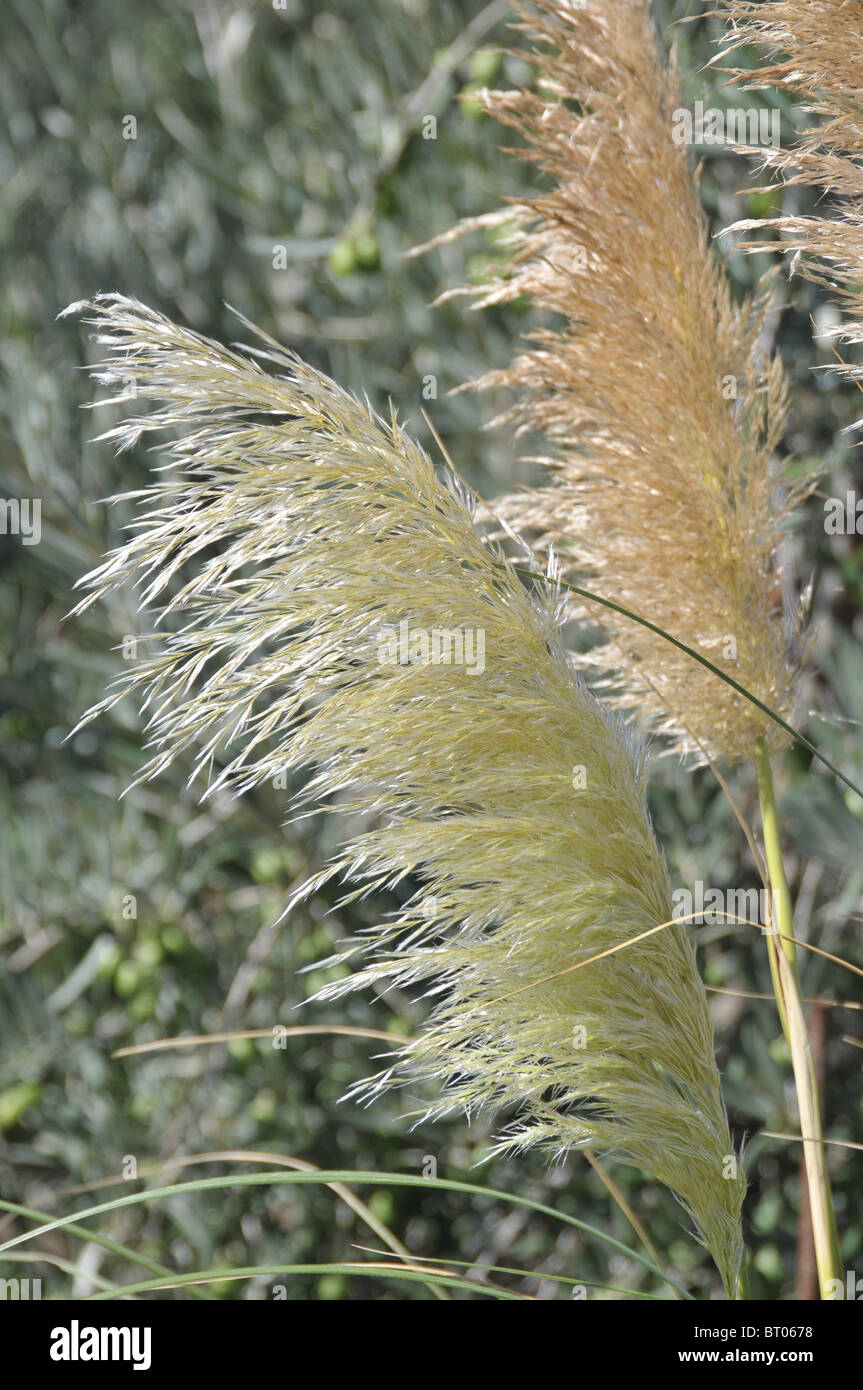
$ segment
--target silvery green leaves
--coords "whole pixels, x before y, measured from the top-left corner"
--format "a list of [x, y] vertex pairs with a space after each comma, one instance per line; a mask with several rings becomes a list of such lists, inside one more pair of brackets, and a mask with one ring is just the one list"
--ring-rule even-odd
[[741, 1253], [739, 1214], [744, 1189], [723, 1111], [706, 1000], [685, 926], [671, 924], [670, 886], [645, 808], [641, 751], [623, 725], [595, 701], [570, 666], [559, 635], [556, 592], [539, 576], [529, 590], [476, 528], [463, 488], [402, 431], [263, 335], [260, 348], [234, 352], [182, 329], [134, 301], [111, 294], [82, 307], [107, 353], [93, 374], [133, 408], [131, 416], [104, 436], [123, 448], [164, 429], [166, 465], [140, 495], [132, 537], [85, 580], [84, 607], [118, 584], [135, 583], [144, 605], [160, 604], [161, 643], [126, 670], [99, 709], [132, 692], [146, 712], [153, 754], [140, 776], [151, 777], [188, 749], [210, 784], [244, 788], [302, 773], [301, 805], [336, 803], [355, 829], [339, 856], [305, 890], [338, 873], [359, 893], [410, 879], [420, 885], [405, 906], [343, 952], [346, 960], [362, 953], [360, 969], [326, 991], [333, 996], [375, 981], [417, 988], [435, 1001], [426, 1028], [365, 1091], [411, 1079], [429, 1082], [428, 1112], [440, 1116], [454, 1109], [517, 1113], [501, 1142], [516, 1146], [540, 1143], [557, 1152], [589, 1143], [653, 1173], [685, 1203], [731, 1290]]

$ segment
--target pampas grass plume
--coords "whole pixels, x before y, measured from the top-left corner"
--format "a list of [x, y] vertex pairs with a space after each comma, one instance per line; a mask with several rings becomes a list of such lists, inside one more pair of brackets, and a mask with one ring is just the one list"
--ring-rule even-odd
[[[152, 755], [141, 775], [152, 778], [188, 749], [214, 785], [242, 790], [292, 772], [305, 774], [300, 807], [336, 801], [365, 825], [308, 887], [338, 873], [362, 894], [411, 879], [419, 886], [405, 906], [343, 951], [343, 960], [362, 953], [362, 968], [323, 992], [329, 996], [373, 983], [409, 986], [433, 1000], [429, 1019], [417, 1038], [363, 1092], [409, 1081], [429, 1084], [428, 1113], [516, 1111], [500, 1142], [506, 1146], [542, 1145], [557, 1154], [589, 1144], [651, 1173], [683, 1202], [731, 1291], [741, 1257], [740, 1208], [744, 1191], [721, 1099], [706, 999], [685, 927], [676, 923], [626, 945], [671, 918], [669, 878], [645, 811], [643, 752], [630, 733], [589, 694], [561, 647], [558, 597], [540, 574], [528, 589], [477, 529], [464, 490], [389, 418], [385, 420], [262, 334], [258, 349], [228, 350], [119, 295], [108, 295], [69, 309], [85, 312], [106, 355], [93, 374], [125, 402], [135, 381], [134, 413], [103, 436], [125, 449], [158, 430], [170, 433], [165, 465], [140, 495], [131, 537], [84, 580], [83, 609], [114, 587], [134, 582], [145, 606], [157, 605], [164, 634], [156, 647], [127, 670], [89, 717], [131, 693], [147, 714]], [[422, 643], [393, 659], [393, 642], [405, 632], [473, 635], [472, 664], [432, 659]]]
[[[719, 62], [749, 44], [766, 51], [766, 61], [758, 67], [731, 69], [731, 75], [744, 90], [767, 87], [786, 93], [812, 119], [793, 144], [787, 147], [758, 149], [759, 161], [778, 175], [781, 185], [810, 187], [827, 194], [812, 215], [741, 221], [730, 230], [774, 230], [779, 240], [760, 237], [746, 246], [748, 250], [792, 251], [792, 266], [814, 282], [834, 289], [845, 319], [824, 334], [843, 346], [863, 343], [863, 170], [859, 161], [863, 147], [863, 24], [859, 0], [809, 0], [804, 4], [775, 0], [754, 4], [739, 0], [727, 0], [718, 11], [729, 23], [729, 33]], [[844, 363], [837, 369], [850, 379], [860, 381], [861, 367]]]
[[[485, 107], [524, 140], [517, 152], [545, 175], [545, 190], [512, 206], [504, 223], [510, 256], [490, 283], [469, 290], [478, 308], [525, 297], [556, 316], [556, 325], [534, 332], [508, 366], [485, 374], [478, 385], [508, 389], [517, 400], [504, 419], [545, 438], [552, 450], [538, 459], [546, 475], [539, 485], [494, 501], [495, 511], [544, 550], [553, 543], [568, 577], [646, 617], [704, 655], [787, 720], [793, 708], [798, 661], [793, 613], [784, 616], [779, 545], [793, 506], [810, 484], [788, 487], [774, 473], [770, 458], [782, 434], [787, 396], [781, 364], [764, 353], [769, 297], [737, 305], [712, 253], [685, 146], [674, 143], [675, 112], [683, 105], [676, 75], [661, 64], [651, 16], [644, 0], [610, 0], [577, 8], [562, 0], [539, 0], [531, 7], [515, 5], [532, 45], [525, 54], [541, 71], [532, 89], [484, 92]], [[759, 735], [778, 748], [785, 737], [767, 716], [659, 636], [593, 605], [573, 607], [577, 615], [600, 623], [607, 639], [582, 656], [584, 665], [609, 676], [609, 693], [623, 707], [637, 706], [679, 753], [747, 759]], [[457, 234], [490, 220], [487, 216], [460, 225]]]

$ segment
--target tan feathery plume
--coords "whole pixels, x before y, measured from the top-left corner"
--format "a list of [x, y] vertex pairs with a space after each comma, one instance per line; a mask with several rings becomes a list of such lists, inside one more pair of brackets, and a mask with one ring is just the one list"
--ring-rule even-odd
[[[535, 89], [484, 93], [488, 110], [525, 138], [526, 148], [515, 151], [548, 176], [549, 188], [513, 207], [512, 260], [476, 293], [478, 308], [528, 295], [538, 307], [562, 316], [561, 325], [533, 333], [508, 367], [484, 375], [479, 385], [515, 388], [519, 401], [507, 415], [520, 429], [539, 431], [554, 447], [545, 484], [494, 502], [496, 512], [543, 547], [554, 542], [567, 575], [649, 619], [699, 651], [786, 719], [792, 709], [796, 666], [782, 609], [776, 551], [795, 496], [773, 473], [770, 459], [784, 427], [785, 389], [780, 362], [763, 354], [767, 296], [738, 307], [713, 257], [684, 146], [675, 143], [675, 113], [682, 105], [676, 76], [663, 69], [644, 0], [609, 0], [579, 8], [560, 0], [540, 0], [530, 9], [515, 5], [534, 44], [528, 55], [542, 72]], [[620, 704], [641, 706], [653, 728], [670, 736], [679, 752], [748, 758], [758, 734], [777, 747], [785, 738], [765, 715], [662, 638], [593, 606], [581, 611], [602, 624], [611, 640], [582, 657], [587, 666], [616, 673], [610, 685]]]
[[[728, 0], [716, 11], [729, 21], [730, 32], [718, 61], [748, 44], [766, 50], [768, 61], [759, 67], [729, 70], [744, 91], [768, 86], [788, 93], [817, 121], [804, 130], [790, 148], [764, 148], [759, 161], [778, 174], [783, 185], [815, 187], [829, 195], [814, 215], [740, 221], [732, 230], [776, 229], [781, 239], [748, 243], [747, 250], [793, 250], [792, 266], [813, 281], [835, 290], [846, 320], [823, 334], [842, 344], [858, 345], [863, 341], [863, 113], [863, 6], [859, 0], [809, 0], [805, 3], [771, 0], [756, 4]], [[853, 381], [863, 377], [863, 368], [845, 363], [841, 369]]]
[[455, 477], [438, 475], [426, 454], [391, 420], [386, 421], [262, 334], [263, 349], [228, 350], [119, 295], [84, 304], [107, 356], [93, 374], [133, 406], [133, 416], [104, 435], [125, 449], [153, 430], [178, 433], [154, 482], [135, 497], [140, 509], [130, 539], [85, 580], [84, 608], [117, 584], [139, 583], [144, 606], [160, 600], [165, 633], [155, 650], [128, 668], [93, 716], [130, 691], [148, 712], [152, 758], [141, 775], [153, 777], [186, 748], [198, 750], [198, 768], [224, 764], [213, 782], [241, 790], [295, 771], [307, 775], [302, 805], [332, 799], [367, 823], [314, 882], [342, 873], [360, 894], [417, 876], [412, 900], [340, 956], [371, 953], [364, 969], [324, 991], [328, 997], [375, 981], [417, 986], [437, 1005], [420, 1035], [367, 1090], [411, 1079], [439, 1083], [429, 1112], [518, 1110], [504, 1144], [541, 1144], [559, 1152], [590, 1143], [655, 1175], [683, 1201], [732, 1292], [741, 1260], [740, 1208], [745, 1187], [728, 1135], [704, 990], [686, 929], [671, 918], [669, 879], [646, 813], [641, 749], [574, 674], [560, 641], [556, 593], [538, 575], [529, 591], [479, 532]]
[[[747, 90], [768, 85], [803, 101], [804, 109], [817, 118], [790, 149], [764, 148], [760, 162], [780, 176], [779, 185], [819, 187], [828, 197], [819, 203], [817, 214], [739, 222], [733, 230], [758, 230], [761, 235], [745, 249], [793, 250], [792, 269], [835, 291], [846, 317], [829, 334], [842, 345], [863, 343], [863, 170], [863, 5], [839, 0], [809, 0], [800, 4], [769, 0], [755, 5], [745, 0], [723, 0], [717, 12], [730, 22], [730, 32], [717, 63], [750, 42], [767, 51], [763, 67], [731, 70], [732, 77]], [[811, 1059], [797, 977], [792, 904], [784, 869], [769, 762], [761, 750], [757, 756], [762, 812], [771, 881], [778, 889], [779, 919], [788, 970], [777, 952], [772, 953], [774, 983], [793, 1060], [802, 1130], [813, 1139], [804, 1149], [816, 1261], [822, 1298], [831, 1298], [843, 1269], [822, 1128], [818, 1078]], [[841, 362], [841, 373], [860, 384], [861, 368]], [[764, 240], [763, 228], [769, 227], [780, 239]]]

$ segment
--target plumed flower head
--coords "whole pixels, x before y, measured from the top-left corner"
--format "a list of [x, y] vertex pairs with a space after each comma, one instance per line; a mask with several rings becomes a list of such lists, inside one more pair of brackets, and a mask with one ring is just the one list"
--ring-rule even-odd
[[425, 1030], [367, 1090], [410, 1078], [438, 1082], [430, 1113], [518, 1108], [518, 1122], [504, 1142], [563, 1150], [589, 1143], [653, 1173], [684, 1202], [731, 1289], [741, 1252], [739, 1213], [743, 1194], [720, 1094], [706, 999], [685, 927], [675, 924], [625, 945], [671, 918], [669, 882], [645, 809], [641, 750], [574, 674], [560, 642], [556, 595], [539, 574], [530, 591], [479, 533], [455, 477], [441, 474], [394, 420], [382, 420], [322, 375], [266, 339], [261, 353], [278, 371], [265, 372], [251, 352], [228, 351], [126, 298], [106, 296], [85, 307], [108, 356], [94, 374], [126, 399], [131, 377], [137, 403], [154, 403], [106, 434], [123, 448], [156, 429], [174, 431], [167, 465], [141, 495], [133, 536], [86, 579], [86, 606], [113, 587], [133, 580], [146, 604], [159, 599], [165, 634], [159, 647], [122, 676], [105, 705], [132, 691], [147, 709], [154, 754], [142, 775], [152, 777], [187, 747], [222, 767], [212, 782], [242, 790], [291, 770], [305, 773], [304, 802], [336, 799], [366, 824], [315, 881], [340, 872], [362, 893], [411, 878], [420, 885], [406, 906], [344, 952], [364, 951], [367, 964], [330, 993], [381, 980], [420, 988], [436, 1002]]
[[[475, 293], [477, 308], [525, 297], [555, 316], [550, 327], [533, 333], [508, 367], [484, 375], [479, 385], [512, 388], [518, 399], [506, 418], [542, 436], [552, 447], [541, 485], [494, 502], [495, 510], [543, 548], [553, 541], [567, 574], [649, 619], [699, 651], [786, 719], [791, 711], [796, 674], [792, 622], [785, 622], [777, 551], [794, 496], [774, 474], [769, 460], [783, 430], [785, 390], [780, 363], [764, 354], [766, 297], [737, 306], [714, 259], [690, 171], [680, 92], [674, 73], [663, 69], [645, 0], [609, 0], [579, 8], [560, 0], [541, 0], [529, 9], [516, 5], [534, 45], [526, 54], [541, 70], [533, 89], [484, 93], [487, 109], [524, 139], [518, 153], [543, 173], [543, 191], [513, 207], [508, 262]], [[593, 606], [580, 612], [601, 623], [607, 640], [584, 657], [586, 664], [613, 674], [610, 687], [621, 705], [637, 705], [680, 752], [735, 758], [749, 756], [757, 735], [774, 745], [783, 737], [764, 714], [660, 637]]]
[[[740, 222], [737, 229], [775, 230], [780, 240], [765, 242], [761, 236], [751, 248], [794, 251], [793, 264], [812, 280], [835, 290], [846, 317], [831, 333], [841, 345], [863, 343], [863, 169], [860, 161], [863, 150], [863, 30], [859, 0], [808, 0], [804, 5], [790, 0], [763, 0], [755, 5], [744, 0], [725, 0], [718, 12], [730, 22], [723, 58], [745, 46], [754, 45], [766, 55], [761, 67], [731, 70], [744, 90], [766, 86], [783, 91], [813, 119], [793, 144], [759, 150], [759, 161], [778, 174], [783, 184], [813, 187], [827, 194], [813, 215]], [[847, 365], [844, 373], [853, 379], [861, 378], [860, 366]]]

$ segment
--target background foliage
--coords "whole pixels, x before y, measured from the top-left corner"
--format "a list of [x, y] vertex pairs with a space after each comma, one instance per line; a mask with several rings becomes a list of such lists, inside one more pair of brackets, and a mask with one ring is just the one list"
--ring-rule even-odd
[[[327, 890], [279, 924], [289, 891], [332, 851], [334, 829], [320, 817], [285, 826], [285, 795], [270, 789], [200, 807], [179, 770], [118, 800], [142, 761], [140, 725], [126, 707], [64, 743], [68, 731], [120, 666], [119, 643], [142, 630], [131, 595], [67, 624], [73, 583], [119, 536], [127, 515], [98, 501], [146, 475], [141, 453], [115, 459], [92, 441], [91, 386], [79, 368], [93, 354], [82, 328], [54, 317], [69, 301], [119, 288], [217, 338], [239, 336], [225, 300], [379, 408], [389, 400], [429, 446], [425, 406], [464, 476], [489, 497], [530, 474], [509, 434], [484, 428], [503, 401], [445, 393], [510, 356], [515, 339], [535, 322], [528, 305], [474, 315], [458, 300], [431, 307], [439, 292], [482, 274], [496, 247], [480, 233], [416, 260], [403, 253], [461, 217], [492, 210], [531, 175], [499, 149], [508, 141], [469, 98], [478, 85], [532, 80], [524, 62], [495, 54], [507, 6], [455, 0], [285, 0], [285, 5], [213, 1], [11, 0], [0, 16], [2, 319], [2, 496], [42, 499], [41, 544], [1, 536], [0, 781], [4, 826], [0, 856], [0, 1186], [4, 1198], [56, 1213], [120, 1190], [74, 1196], [74, 1188], [120, 1172], [125, 1155], [143, 1166], [202, 1151], [243, 1148], [296, 1155], [321, 1166], [415, 1172], [433, 1155], [440, 1173], [531, 1195], [632, 1242], [628, 1223], [580, 1154], [551, 1169], [535, 1156], [480, 1167], [487, 1129], [458, 1122], [407, 1130], [393, 1098], [364, 1111], [337, 1103], [348, 1082], [370, 1070], [375, 1043], [343, 1037], [294, 1038], [280, 1051], [265, 1040], [112, 1060], [113, 1048], [172, 1034], [336, 1021], [409, 1032], [422, 1011], [400, 995], [301, 1009], [324, 975], [297, 973], [391, 904], [375, 900], [341, 909]], [[755, 1297], [794, 1297], [800, 1148], [758, 1133], [796, 1130], [788, 1063], [772, 1003], [716, 994], [717, 1040], [734, 1134], [749, 1136], [747, 1224]], [[205, 1192], [116, 1214], [102, 1230], [178, 1269], [349, 1258], [374, 1239], [328, 1191], [306, 1187]], [[570, 1228], [490, 1200], [406, 1188], [374, 1191], [369, 1204], [419, 1255], [504, 1264], [655, 1292], [650, 1275]], [[823, 498], [813, 498], [788, 553], [814, 582], [815, 653], [802, 718], [830, 757], [861, 781], [863, 545], [823, 533]], [[783, 810], [798, 906], [798, 933], [859, 961], [861, 803], [794, 753], [785, 758]], [[834, 312], [813, 287], [779, 277], [776, 331], [795, 387], [786, 450], [823, 471], [825, 496], [862, 488], [859, 461], [844, 428], [860, 413], [856, 395], [830, 374], [830, 355], [813, 334]], [[652, 809], [677, 885], [755, 886], [744, 838], [712, 776], [655, 761]], [[669, 1195], [630, 1169], [610, 1168], [677, 1275], [700, 1297], [716, 1291], [716, 1278]], [[863, 1033], [857, 1012], [823, 1010], [827, 1134], [852, 1141], [861, 1138], [860, 1052], [842, 1038]], [[705, 148], [701, 194], [714, 228], [791, 203], [769, 190], [738, 196], [755, 174], [726, 151]], [[747, 929], [698, 928], [708, 984], [769, 993], [765, 951]], [[656, 18], [677, 46], [687, 102], [726, 103], [718, 74], [705, 72], [715, 20], [668, 28], [696, 6], [660, 2]], [[87, 1290], [89, 1275], [130, 1278], [121, 1260], [58, 1232], [41, 1247], [81, 1264], [76, 1277], [38, 1266], [49, 1297]], [[845, 1264], [859, 1263], [863, 1232], [854, 1152], [835, 1148], [831, 1158]], [[291, 1280], [289, 1298], [428, 1297], [423, 1289], [329, 1275]], [[855, 977], [806, 953], [804, 992], [853, 1001]], [[766, 263], [730, 252], [731, 275], [743, 293]], [[223, 1298], [269, 1298], [272, 1279], [219, 1286]], [[743, 809], [753, 818], [755, 790], [747, 773], [732, 782]], [[509, 1282], [542, 1297], [566, 1297], [549, 1279]], [[437, 118], [436, 139], [422, 138], [425, 116]], [[127, 117], [137, 120], [136, 139], [122, 138]], [[782, 109], [786, 140], [796, 114]]]

